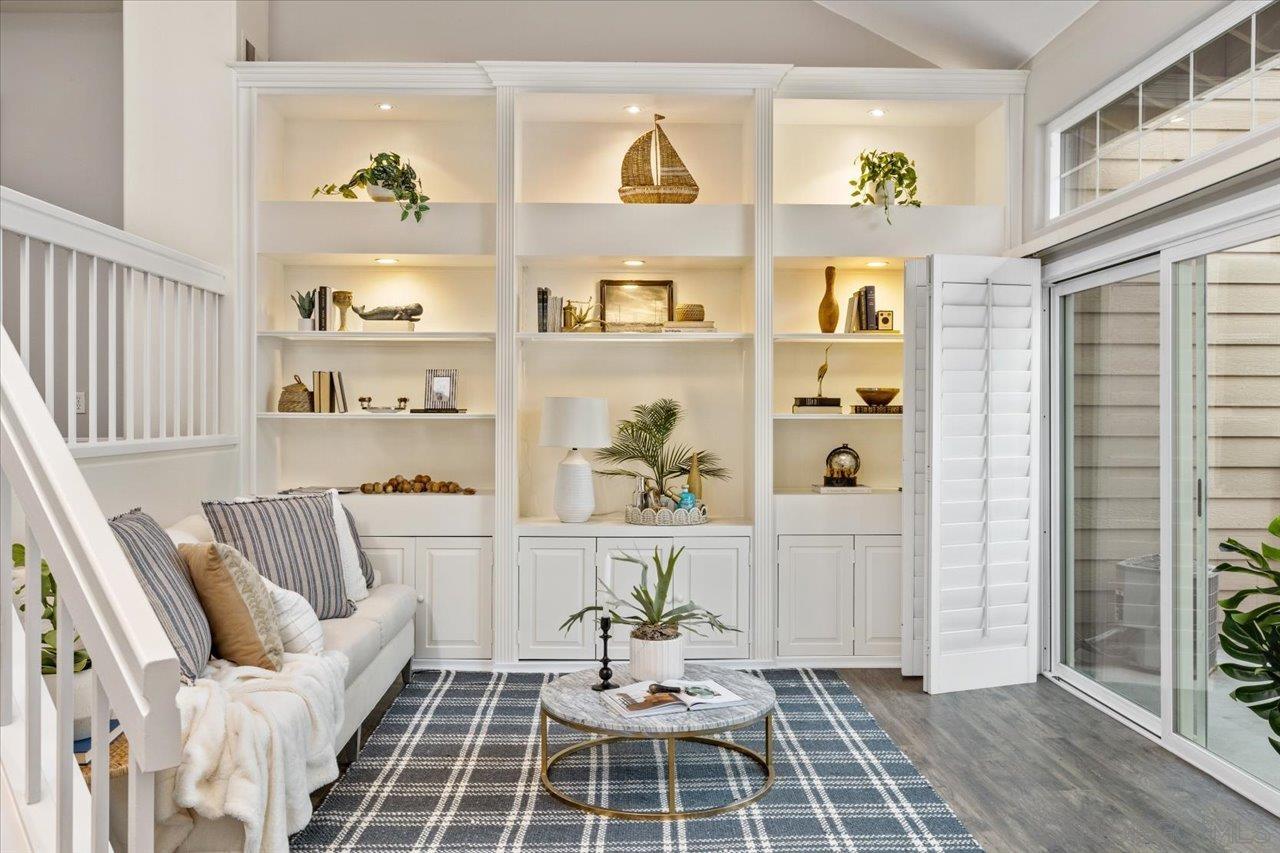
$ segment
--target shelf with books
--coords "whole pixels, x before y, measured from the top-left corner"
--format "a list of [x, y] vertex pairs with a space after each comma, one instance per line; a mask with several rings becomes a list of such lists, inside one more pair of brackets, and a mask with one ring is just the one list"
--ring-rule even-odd
[[774, 335], [774, 341], [781, 344], [796, 343], [826, 344], [832, 343], [869, 344], [902, 344], [903, 336], [901, 332], [864, 331], [847, 333], [782, 333]]
[[568, 345], [573, 344], [605, 343], [612, 344], [636, 343], [653, 344], [676, 343], [721, 343], [750, 341], [753, 337], [753, 333], [745, 332], [540, 332], [519, 332], [516, 337], [519, 341]]
[[259, 412], [257, 416], [259, 420], [282, 421], [373, 421], [395, 420], [416, 422], [427, 421], [494, 421], [494, 413], [441, 413], [435, 414], [404, 412], [381, 412], [351, 411], [343, 413], [333, 412], [324, 413], [316, 412]]
[[855, 414], [845, 413], [831, 413], [825, 412], [812, 414], [785, 412], [773, 413], [773, 420], [802, 421], [806, 420], [821, 421], [854, 421], [877, 420], [901, 420], [903, 415], [898, 413]]
[[492, 343], [495, 339], [495, 332], [417, 332], [327, 331], [323, 332], [309, 331], [266, 330], [257, 332], [259, 339], [321, 344], [326, 343], [360, 344], [405, 343]]

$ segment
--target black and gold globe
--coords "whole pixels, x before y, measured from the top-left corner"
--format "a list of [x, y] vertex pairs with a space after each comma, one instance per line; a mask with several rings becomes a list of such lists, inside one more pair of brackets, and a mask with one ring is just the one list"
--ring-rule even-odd
[[829, 486], [857, 486], [857, 475], [860, 470], [861, 462], [859, 454], [845, 442], [828, 453], [825, 464], [824, 485]]

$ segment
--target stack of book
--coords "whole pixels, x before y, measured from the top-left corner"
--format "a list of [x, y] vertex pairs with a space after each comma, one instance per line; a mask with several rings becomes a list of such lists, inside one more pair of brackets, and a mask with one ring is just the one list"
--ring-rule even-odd
[[314, 413], [346, 413], [348, 409], [343, 378], [341, 371], [313, 370], [312, 396]]
[[537, 312], [538, 332], [564, 332], [563, 317], [564, 301], [563, 297], [552, 295], [548, 287], [537, 287]]
[[664, 323], [662, 329], [665, 332], [711, 332], [715, 331], [715, 322], [707, 320], [699, 321], [683, 321], [671, 320]]
[[874, 285], [862, 286], [849, 300], [846, 313], [845, 333], [851, 333], [861, 331], [873, 331], [877, 330], [875, 293], [876, 289]]
[[[91, 764], [92, 750], [92, 740], [90, 736], [73, 741], [73, 750], [77, 765], [83, 767]], [[112, 718], [108, 724], [108, 733], [106, 739], [108, 745], [124, 732], [117, 719]]]
[[[680, 679], [670, 679], [660, 684], [652, 681], [641, 681], [617, 689], [604, 691], [600, 695], [607, 705], [624, 717], [633, 718], [714, 708], [725, 708], [744, 704], [746, 700], [714, 681], [699, 681]], [[652, 691], [654, 684], [658, 689]]]

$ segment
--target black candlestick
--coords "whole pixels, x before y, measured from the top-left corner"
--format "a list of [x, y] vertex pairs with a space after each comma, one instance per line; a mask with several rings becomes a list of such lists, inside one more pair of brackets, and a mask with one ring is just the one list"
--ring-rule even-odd
[[608, 656], [608, 642], [610, 638], [609, 632], [611, 625], [611, 618], [607, 616], [600, 616], [599, 621], [601, 633], [603, 653], [600, 660], [601, 666], [599, 673], [601, 683], [591, 686], [594, 691], [614, 690], [617, 686], [610, 681], [613, 671], [609, 666], [610, 660]]

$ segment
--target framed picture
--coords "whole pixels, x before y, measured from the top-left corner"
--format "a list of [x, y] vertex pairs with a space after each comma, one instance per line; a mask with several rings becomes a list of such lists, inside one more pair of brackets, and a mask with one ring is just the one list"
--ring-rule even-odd
[[457, 369], [426, 369], [424, 408], [429, 411], [450, 410], [457, 410]]
[[600, 301], [604, 331], [649, 330], [660, 326], [674, 318], [673, 281], [633, 280], [600, 280]]

